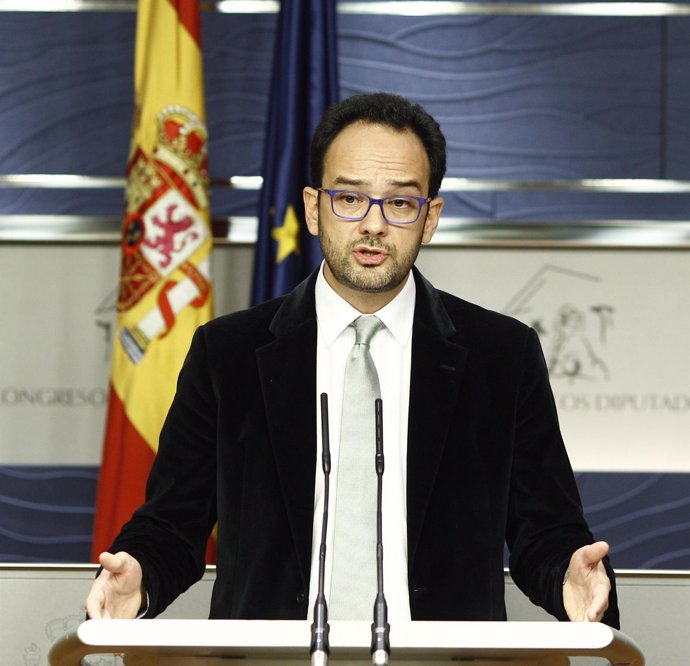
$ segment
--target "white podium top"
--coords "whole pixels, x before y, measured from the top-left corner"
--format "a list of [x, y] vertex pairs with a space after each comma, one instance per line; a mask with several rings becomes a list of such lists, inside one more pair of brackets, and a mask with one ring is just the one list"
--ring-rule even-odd
[[[76, 634], [63, 639], [54, 646], [49, 656], [51, 666], [78, 666], [82, 657], [89, 654], [119, 653], [125, 655], [128, 666], [150, 664], [208, 666], [250, 662], [258, 666], [265, 664], [309, 664], [310, 621], [180, 620], [88, 620], [80, 625]], [[412, 622], [392, 626], [390, 635], [392, 663], [416, 664], [454, 662], [463, 659], [473, 659], [473, 666], [495, 664], [560, 666], [568, 663], [570, 656], [597, 656], [608, 659], [613, 666], [644, 666], [644, 658], [638, 646], [622, 633], [600, 623], [519, 622]], [[343, 666], [370, 662], [371, 625], [364, 622], [331, 622], [330, 627], [330, 660]]]

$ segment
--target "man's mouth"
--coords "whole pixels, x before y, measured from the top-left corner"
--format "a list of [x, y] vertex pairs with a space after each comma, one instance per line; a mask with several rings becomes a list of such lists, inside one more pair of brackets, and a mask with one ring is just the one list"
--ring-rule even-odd
[[376, 266], [382, 264], [387, 258], [388, 254], [384, 249], [380, 248], [363, 245], [358, 245], [353, 250], [353, 254], [360, 265], [367, 266]]

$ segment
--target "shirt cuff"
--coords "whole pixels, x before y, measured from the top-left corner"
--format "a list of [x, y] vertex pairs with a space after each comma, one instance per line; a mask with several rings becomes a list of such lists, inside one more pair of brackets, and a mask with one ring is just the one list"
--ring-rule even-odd
[[148, 612], [150, 605], [148, 590], [145, 594], [145, 599], [135, 619], [141, 619], [145, 617]]

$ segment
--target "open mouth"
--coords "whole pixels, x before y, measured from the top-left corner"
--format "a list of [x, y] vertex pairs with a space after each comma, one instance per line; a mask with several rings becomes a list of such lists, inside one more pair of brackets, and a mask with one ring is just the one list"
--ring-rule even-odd
[[358, 246], [352, 251], [357, 261], [362, 265], [379, 265], [385, 261], [388, 255], [383, 249], [374, 247], [364, 246]]

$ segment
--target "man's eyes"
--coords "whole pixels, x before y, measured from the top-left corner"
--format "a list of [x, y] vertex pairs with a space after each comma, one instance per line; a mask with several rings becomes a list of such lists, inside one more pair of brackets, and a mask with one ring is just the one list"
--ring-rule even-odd
[[365, 198], [355, 193], [340, 193], [337, 197], [338, 201], [347, 204], [354, 204], [364, 202]]
[[395, 208], [406, 208], [412, 206], [413, 200], [406, 198], [395, 198], [391, 199], [388, 199], [388, 204]]

